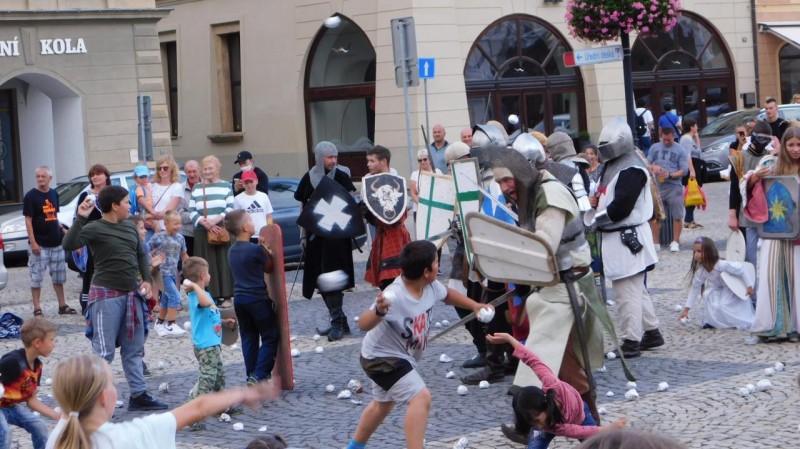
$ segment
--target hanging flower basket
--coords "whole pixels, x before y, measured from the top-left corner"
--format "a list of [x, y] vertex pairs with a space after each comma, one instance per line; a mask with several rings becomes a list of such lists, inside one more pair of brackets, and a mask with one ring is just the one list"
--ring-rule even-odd
[[681, 6], [679, 0], [568, 0], [566, 18], [570, 34], [577, 39], [593, 42], [603, 42], [617, 39], [620, 33], [629, 33], [636, 31], [642, 35], [651, 35], [671, 30], [676, 24]]

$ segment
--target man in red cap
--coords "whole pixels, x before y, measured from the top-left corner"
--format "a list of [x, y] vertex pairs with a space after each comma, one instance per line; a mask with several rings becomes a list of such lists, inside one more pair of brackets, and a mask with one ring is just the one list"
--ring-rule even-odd
[[235, 162], [240, 168], [242, 169], [233, 176], [232, 186], [234, 195], [238, 195], [244, 191], [244, 187], [242, 183], [242, 174], [250, 170], [254, 171], [257, 177], [258, 181], [256, 188], [259, 191], [268, 194], [268, 176], [264, 171], [254, 165], [253, 156], [249, 151], [240, 151], [237, 156]]
[[273, 210], [270, 200], [266, 194], [257, 190], [258, 177], [253, 169], [242, 173], [241, 181], [244, 186], [244, 192], [235, 196], [234, 203], [234, 209], [241, 209], [246, 211], [253, 221], [255, 233], [251, 238], [252, 243], [257, 243], [258, 235], [263, 226], [271, 223]]

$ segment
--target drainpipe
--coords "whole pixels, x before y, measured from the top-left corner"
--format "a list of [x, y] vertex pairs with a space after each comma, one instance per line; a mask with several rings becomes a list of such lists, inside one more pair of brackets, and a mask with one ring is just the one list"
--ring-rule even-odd
[[753, 48], [755, 84], [756, 107], [760, 104], [761, 100], [760, 95], [759, 65], [758, 48], [758, 33], [756, 17], [756, 0], [750, 0], [751, 12], [751, 21], [753, 34], [752, 38], [753, 42]]

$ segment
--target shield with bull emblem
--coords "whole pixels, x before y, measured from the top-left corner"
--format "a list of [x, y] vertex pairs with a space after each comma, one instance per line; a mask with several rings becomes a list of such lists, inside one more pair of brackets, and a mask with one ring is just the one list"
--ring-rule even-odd
[[365, 227], [355, 200], [350, 193], [341, 185], [325, 175], [320, 181], [298, 219], [296, 223], [306, 229], [309, 233], [332, 239], [351, 238], [364, 234]]
[[362, 178], [362, 199], [371, 213], [382, 222], [390, 225], [396, 223], [403, 215], [407, 207], [406, 181], [403, 177], [387, 173], [376, 174]]

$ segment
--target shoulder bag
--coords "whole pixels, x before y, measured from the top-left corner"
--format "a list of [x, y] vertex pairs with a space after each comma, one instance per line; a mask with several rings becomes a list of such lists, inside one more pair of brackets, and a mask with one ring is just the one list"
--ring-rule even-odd
[[[230, 235], [224, 227], [220, 227], [221, 232], [217, 234], [213, 233], [209, 231], [207, 235], [209, 245], [225, 245], [230, 243]], [[205, 189], [205, 182], [203, 182], [203, 199], [204, 217], [207, 221], [207, 203]]]

